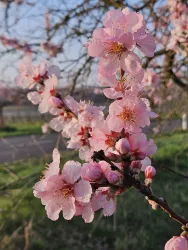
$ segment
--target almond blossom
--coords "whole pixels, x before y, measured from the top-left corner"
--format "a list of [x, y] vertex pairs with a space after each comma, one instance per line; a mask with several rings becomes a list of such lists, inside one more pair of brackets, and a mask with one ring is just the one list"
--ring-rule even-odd
[[34, 189], [34, 193], [35, 197], [40, 198], [42, 203], [45, 207], [47, 214], [48, 218], [52, 220], [57, 220], [61, 211], [63, 212], [63, 217], [68, 220], [69, 220], [75, 215], [76, 211], [76, 207], [75, 203], [78, 202], [84, 203], [88, 203], [90, 200], [92, 192], [91, 186], [88, 181], [83, 180], [79, 180], [80, 178], [81, 165], [79, 162], [71, 161], [66, 162], [63, 168], [62, 172], [60, 172], [60, 166], [59, 168], [60, 160], [60, 155], [56, 148], [53, 152], [53, 162], [47, 166], [47, 169], [45, 170], [43, 178], [35, 184]]
[[16, 78], [15, 80], [17, 85], [23, 88], [29, 88], [29, 89], [33, 88], [36, 84], [43, 85], [44, 80], [48, 79], [50, 77], [54, 74], [58, 79], [60, 75], [60, 70], [58, 66], [52, 65], [50, 65], [46, 62], [41, 62], [38, 66], [34, 66], [32, 65], [31, 56], [25, 56], [19, 65], [18, 70], [19, 68], [19, 74]]
[[131, 94], [137, 95], [142, 90], [143, 86], [141, 83], [144, 75], [144, 72], [141, 68], [141, 71], [137, 74], [133, 75], [129, 74], [124, 75], [121, 79], [116, 79], [116, 77], [110, 74], [104, 70], [99, 68], [98, 70], [98, 74], [99, 82], [104, 86], [108, 86], [111, 88], [105, 88], [103, 91], [104, 94], [107, 98], [114, 99], [120, 98]]
[[[50, 123], [51, 128], [58, 132], [67, 139], [67, 148], [78, 150], [80, 159], [84, 161], [83, 166], [78, 162], [71, 160], [65, 163], [61, 171], [60, 166], [60, 154], [56, 148], [53, 152], [53, 163], [47, 164], [42, 179], [34, 185], [34, 196], [40, 199], [45, 208], [48, 218], [52, 220], [58, 220], [61, 210], [65, 219], [69, 220], [76, 216], [82, 216], [85, 222], [89, 223], [93, 221], [95, 212], [102, 208], [103, 216], [110, 216], [116, 211], [116, 196], [126, 192], [129, 188], [134, 188], [146, 197], [149, 204], [155, 209], [159, 206], [187, 230], [188, 224], [186, 220], [175, 213], [163, 198], [156, 197], [152, 191], [151, 186], [156, 170], [151, 164], [151, 156], [156, 153], [157, 148], [152, 139], [148, 140], [142, 129], [150, 124], [150, 118], [158, 117], [151, 109], [148, 99], [141, 97], [147, 87], [158, 84], [159, 79], [155, 72], [147, 70], [145, 74], [141, 66], [141, 60], [133, 51], [138, 49], [149, 57], [153, 56], [155, 48], [154, 38], [148, 33], [142, 14], [131, 12], [126, 8], [122, 10], [111, 10], [105, 15], [103, 23], [105, 27], [95, 29], [92, 37], [86, 45], [89, 56], [100, 58], [98, 66], [98, 79], [101, 85], [106, 88], [102, 91], [106, 97], [114, 100], [110, 105], [108, 110], [93, 105], [89, 102], [79, 101], [70, 96], [62, 97], [57, 90], [59, 72], [57, 66], [50, 66], [43, 62], [37, 67], [33, 67], [30, 62], [21, 66], [19, 75], [17, 79], [18, 84], [29, 89], [35, 87], [35, 91], [28, 93], [28, 99], [34, 104], [39, 104], [39, 112], [44, 113], [49, 112], [54, 116]], [[176, 249], [187, 249], [187, 239], [181, 236], [172, 239], [165, 245], [165, 250]], [[145, 173], [145, 184], [141, 184], [143, 179], [139, 177]]]
[[116, 206], [115, 198], [115, 194], [111, 193], [109, 188], [107, 187], [101, 187], [96, 190], [92, 199], [91, 202], [92, 207], [93, 211], [96, 211], [102, 208], [103, 210], [103, 215], [106, 216], [110, 216], [115, 212]]
[[134, 12], [130, 12], [128, 8], [126, 8], [121, 11], [122, 10], [111, 10], [105, 15], [103, 23], [105, 27], [110, 28], [114, 28], [119, 29], [125, 32], [125, 33], [130, 32], [133, 34], [133, 38], [136, 45], [138, 49], [140, 49], [145, 55], [149, 57], [153, 57], [155, 48], [156, 48], [155, 42], [153, 36], [147, 32], [145, 23], [141, 14]]
[[146, 106], [141, 100], [137, 99], [133, 96], [129, 96], [126, 98], [121, 100], [117, 100], [112, 103], [109, 108], [109, 114], [107, 118], [108, 125], [110, 129], [116, 132], [121, 132], [122, 129], [125, 129], [125, 131], [134, 132], [141, 132], [141, 128], [144, 128], [145, 126], [149, 126], [150, 124], [149, 114]]
[[101, 57], [99, 64], [99, 68], [100, 67], [104, 68], [109, 71], [114, 75], [120, 67], [127, 73], [136, 74], [140, 72], [141, 68], [141, 61], [139, 57], [132, 51], [134, 44], [133, 36], [131, 32], [125, 33], [119, 29], [101, 28], [97, 28], [93, 33], [93, 37], [89, 40], [87, 44], [88, 52], [89, 56], [96, 57]]
[[[38, 108], [40, 113], [45, 113], [49, 111], [52, 106], [53, 108], [53, 106], [52, 102], [50, 98], [54, 96], [56, 96], [56, 88], [58, 84], [58, 80], [56, 76], [54, 75], [50, 76], [52, 77], [48, 77], [48, 78], [44, 83], [44, 89], [40, 91], [36, 91], [28, 93], [27, 98], [34, 104], [39, 104], [39, 106]], [[62, 104], [63, 106], [63, 103]]]

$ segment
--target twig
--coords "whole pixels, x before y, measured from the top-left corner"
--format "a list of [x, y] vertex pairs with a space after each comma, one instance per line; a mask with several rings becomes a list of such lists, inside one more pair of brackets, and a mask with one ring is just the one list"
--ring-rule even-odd
[[[171, 208], [169, 206], [167, 202], [167, 201], [162, 198], [157, 198], [159, 197], [155, 196], [150, 187], [142, 184], [140, 180], [135, 178], [134, 175], [132, 175], [130, 171], [124, 171], [124, 172], [120, 170], [122, 174], [123, 174], [125, 179], [124, 184], [127, 188], [127, 183], [129, 187], [133, 187], [135, 188], [141, 193], [147, 197], [148, 197], [148, 199], [153, 201], [159, 205], [163, 211], [165, 211], [169, 216], [170, 217], [179, 223], [187, 228], [188, 228], [188, 220], [184, 219], [183, 217], [179, 215]], [[117, 170], [117, 166], [116, 166], [105, 156], [103, 151], [102, 150], [98, 152], [94, 152], [93, 160], [96, 161], [97, 161], [97, 159], [101, 160], [105, 160], [106, 162], [110, 164], [113, 170]]]

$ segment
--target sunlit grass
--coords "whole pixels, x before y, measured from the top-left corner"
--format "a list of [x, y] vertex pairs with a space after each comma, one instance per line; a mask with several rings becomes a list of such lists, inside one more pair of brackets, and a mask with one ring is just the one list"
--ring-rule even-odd
[[37, 121], [35, 122], [16, 122], [7, 124], [4, 128], [0, 128], [0, 137], [9, 136], [23, 135], [36, 134], [40, 134], [42, 133], [41, 126], [45, 123], [41, 121]]

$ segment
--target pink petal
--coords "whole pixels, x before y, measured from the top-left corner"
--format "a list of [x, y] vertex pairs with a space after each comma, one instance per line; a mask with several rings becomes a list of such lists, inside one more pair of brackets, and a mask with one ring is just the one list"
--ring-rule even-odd
[[106, 27], [113, 27], [114, 23], [115, 25], [116, 23], [120, 18], [124, 16], [122, 12], [120, 11], [122, 10], [117, 9], [113, 9], [109, 11], [108, 11], [104, 17], [103, 24]]
[[142, 167], [141, 166], [141, 171], [145, 171], [145, 170], [147, 166], [151, 166], [151, 159], [149, 157], [145, 157], [145, 159], [141, 161]]
[[94, 211], [92, 209], [90, 204], [88, 205], [83, 208], [82, 217], [84, 219], [85, 223], [89, 223], [93, 221], [94, 217]]
[[54, 221], [55, 221], [59, 218], [59, 214], [61, 210], [61, 205], [55, 201], [53, 200], [48, 203], [47, 204], [45, 207], [45, 209], [47, 213], [48, 218]]
[[133, 37], [132, 33], [128, 32], [129, 33], [125, 33], [118, 39], [120, 43], [123, 43], [126, 48], [126, 49], [130, 50], [134, 44]]
[[50, 121], [49, 125], [52, 129], [58, 132], [62, 131], [65, 125], [65, 123], [61, 116], [59, 116], [54, 118]]
[[32, 103], [36, 105], [39, 104], [39, 103], [41, 100], [42, 95], [37, 92], [38, 91], [32, 91], [34, 92], [29, 92], [27, 95], [28, 100], [32, 102]]
[[123, 53], [121, 57], [121, 66], [124, 71], [134, 75], [134, 74], [138, 74], [142, 68], [141, 63], [141, 61], [139, 57], [134, 53], [130, 51], [127, 51]]
[[88, 203], [90, 200], [92, 192], [92, 190], [91, 186], [89, 182], [84, 180], [80, 180], [79, 182], [74, 185], [74, 195], [77, 201], [85, 203]]
[[67, 198], [62, 200], [62, 207], [63, 215], [64, 219], [68, 220], [72, 219], [72, 218], [75, 214], [76, 213], [75, 202], [75, 198], [73, 197], [69, 197]]
[[80, 178], [81, 164], [79, 162], [71, 161], [67, 161], [64, 166], [62, 172], [63, 179], [68, 183], [73, 184]]
[[145, 147], [147, 140], [147, 138], [145, 134], [141, 133], [139, 134], [134, 134], [130, 136], [129, 141], [131, 145], [131, 150], [133, 150], [133, 151], [137, 149], [143, 150], [142, 149], [142, 147], [146, 148]]
[[116, 206], [116, 205], [115, 201], [112, 197], [106, 204], [103, 210], [104, 217], [105, 216], [110, 216], [115, 212]]
[[122, 92], [118, 92], [114, 90], [116, 89], [113, 88], [107, 88], [103, 90], [103, 92], [106, 97], [110, 99], [116, 99], [123, 96]]
[[49, 108], [48, 102], [49, 96], [44, 96], [43, 94], [43, 97], [38, 107], [38, 109], [40, 113], [44, 113], [48, 112]]
[[44, 192], [46, 190], [47, 184], [46, 180], [43, 179], [41, 180], [34, 185], [34, 187], [33, 187], [35, 191]]
[[151, 34], [144, 33], [146, 34], [140, 35], [135, 36], [136, 43], [138, 44], [138, 48], [147, 56], [149, 57], [153, 57], [154, 56], [154, 52], [156, 48], [156, 46], [154, 38]]

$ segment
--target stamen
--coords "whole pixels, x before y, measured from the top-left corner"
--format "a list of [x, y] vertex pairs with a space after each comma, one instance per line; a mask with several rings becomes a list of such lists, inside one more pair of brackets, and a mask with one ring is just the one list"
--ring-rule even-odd
[[136, 121], [136, 115], [134, 111], [129, 109], [128, 109], [124, 106], [122, 110], [122, 112], [117, 115], [116, 116], [120, 119], [124, 121], [127, 121], [135, 123]]

